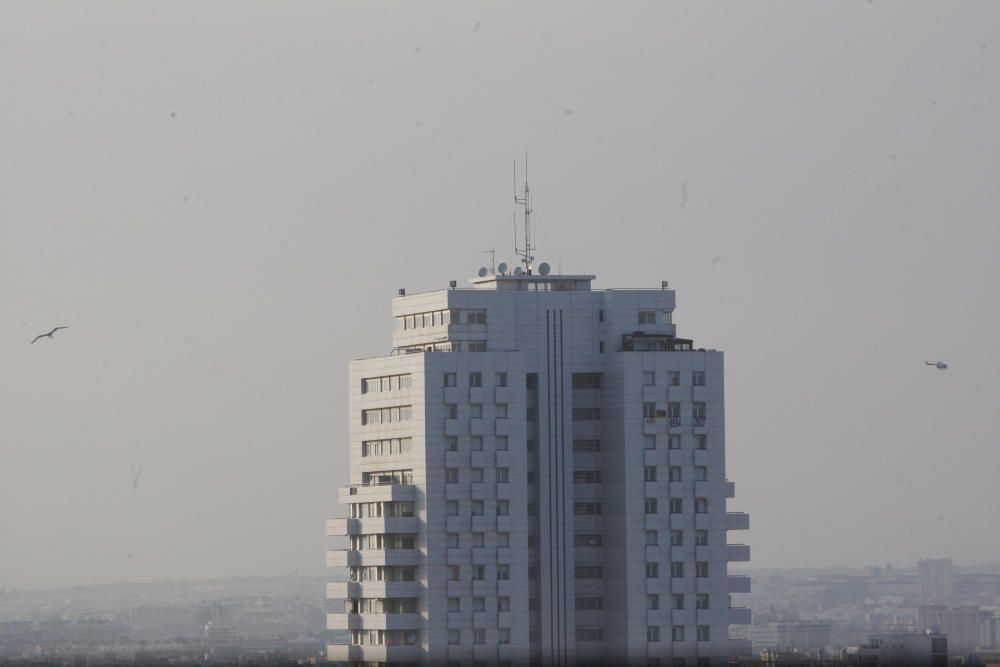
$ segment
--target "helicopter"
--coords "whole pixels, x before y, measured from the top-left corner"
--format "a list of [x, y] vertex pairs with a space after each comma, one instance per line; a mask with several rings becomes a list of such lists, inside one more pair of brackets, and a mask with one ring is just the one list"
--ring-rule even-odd
[[945, 370], [948, 368], [948, 364], [944, 361], [926, 361], [925, 359], [925, 364], [929, 366], [933, 366], [940, 370]]

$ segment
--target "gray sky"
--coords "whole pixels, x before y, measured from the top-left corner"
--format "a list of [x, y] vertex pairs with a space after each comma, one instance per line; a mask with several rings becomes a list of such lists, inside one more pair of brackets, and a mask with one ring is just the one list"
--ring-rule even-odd
[[[921, 557], [950, 555], [962, 564], [1000, 560], [998, 509], [1000, 370], [997, 299], [1000, 186], [1000, 3], [848, 2], [581, 4], [413, 3], [1, 3], [0, 20], [0, 586], [43, 587], [134, 579], [323, 571], [323, 518], [339, 515], [335, 489], [346, 480], [346, 363], [389, 349], [389, 301], [398, 286], [429, 290], [472, 276], [491, 247], [512, 258], [511, 161], [529, 150], [540, 256], [566, 272], [595, 272], [601, 287], [654, 286], [666, 278], [678, 291], [678, 329], [701, 345], [727, 350], [728, 474], [738, 490], [732, 509], [750, 511], [753, 530], [730, 538], [750, 541], [754, 566], [908, 564]], [[71, 327], [29, 347], [30, 338], [58, 324]], [[924, 358], [950, 360], [946, 373], [923, 367]]]

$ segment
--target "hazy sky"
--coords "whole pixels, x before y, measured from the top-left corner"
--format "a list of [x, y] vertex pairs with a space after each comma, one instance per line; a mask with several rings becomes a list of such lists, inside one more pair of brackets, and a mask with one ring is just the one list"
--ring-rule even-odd
[[[431, 289], [472, 276], [496, 247], [499, 260], [512, 258], [511, 161], [529, 150], [540, 258], [567, 272], [596, 272], [599, 287], [676, 286], [679, 334], [727, 352], [728, 475], [738, 490], [730, 509], [750, 512], [753, 529], [729, 537], [752, 544], [752, 566], [911, 564], [919, 557], [951, 556], [961, 563], [999, 561], [1000, 359], [1000, 267], [1000, 3], [875, 2], [510, 3], [1, 3], [0, 17], [0, 586], [43, 587], [148, 578], [324, 572], [324, 517], [341, 515], [335, 492], [346, 479], [346, 364], [390, 349], [390, 299], [398, 288]], [[58, 324], [71, 328], [30, 346], [32, 337]], [[944, 373], [923, 365], [940, 357], [952, 364]]]

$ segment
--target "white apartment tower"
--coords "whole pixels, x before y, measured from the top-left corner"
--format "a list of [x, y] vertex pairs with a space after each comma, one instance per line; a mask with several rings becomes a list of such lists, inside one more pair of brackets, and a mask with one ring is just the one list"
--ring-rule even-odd
[[749, 609], [732, 606], [730, 594], [749, 592], [749, 577], [728, 575], [728, 562], [749, 560], [749, 547], [728, 543], [727, 531], [749, 528], [748, 515], [726, 511], [735, 489], [725, 474], [723, 352], [699, 348], [675, 334], [673, 289], [592, 289], [592, 275], [485, 274], [465, 287], [395, 297], [393, 347], [389, 356], [353, 361], [350, 367], [350, 485], [339, 492], [349, 518], [328, 520], [327, 534], [347, 537], [347, 549], [328, 552], [328, 566], [348, 569], [346, 580], [328, 584], [328, 627], [348, 635], [347, 643], [328, 645], [328, 659], [356, 664], [561, 665], [592, 663], [676, 666], [725, 665], [731, 656], [750, 656], [750, 642], [730, 639], [730, 626], [750, 623]]

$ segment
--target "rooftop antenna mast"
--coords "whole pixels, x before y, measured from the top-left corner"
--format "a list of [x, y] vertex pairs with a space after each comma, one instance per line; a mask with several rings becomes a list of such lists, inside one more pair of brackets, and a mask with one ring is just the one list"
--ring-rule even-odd
[[490, 249], [488, 250], [482, 251], [490, 255], [490, 267], [489, 271], [490, 275], [495, 275], [496, 271], [495, 260], [495, 249]]
[[515, 228], [515, 253], [519, 255], [524, 266], [525, 272], [530, 276], [532, 272], [532, 263], [534, 259], [532, 253], [535, 249], [531, 242], [531, 235], [530, 216], [532, 212], [530, 193], [527, 174], [527, 153], [525, 156], [525, 176], [523, 196], [519, 197], [517, 193], [516, 160], [514, 163], [514, 203], [524, 205], [524, 244], [523, 248], [518, 248], [517, 242], [516, 225]]

